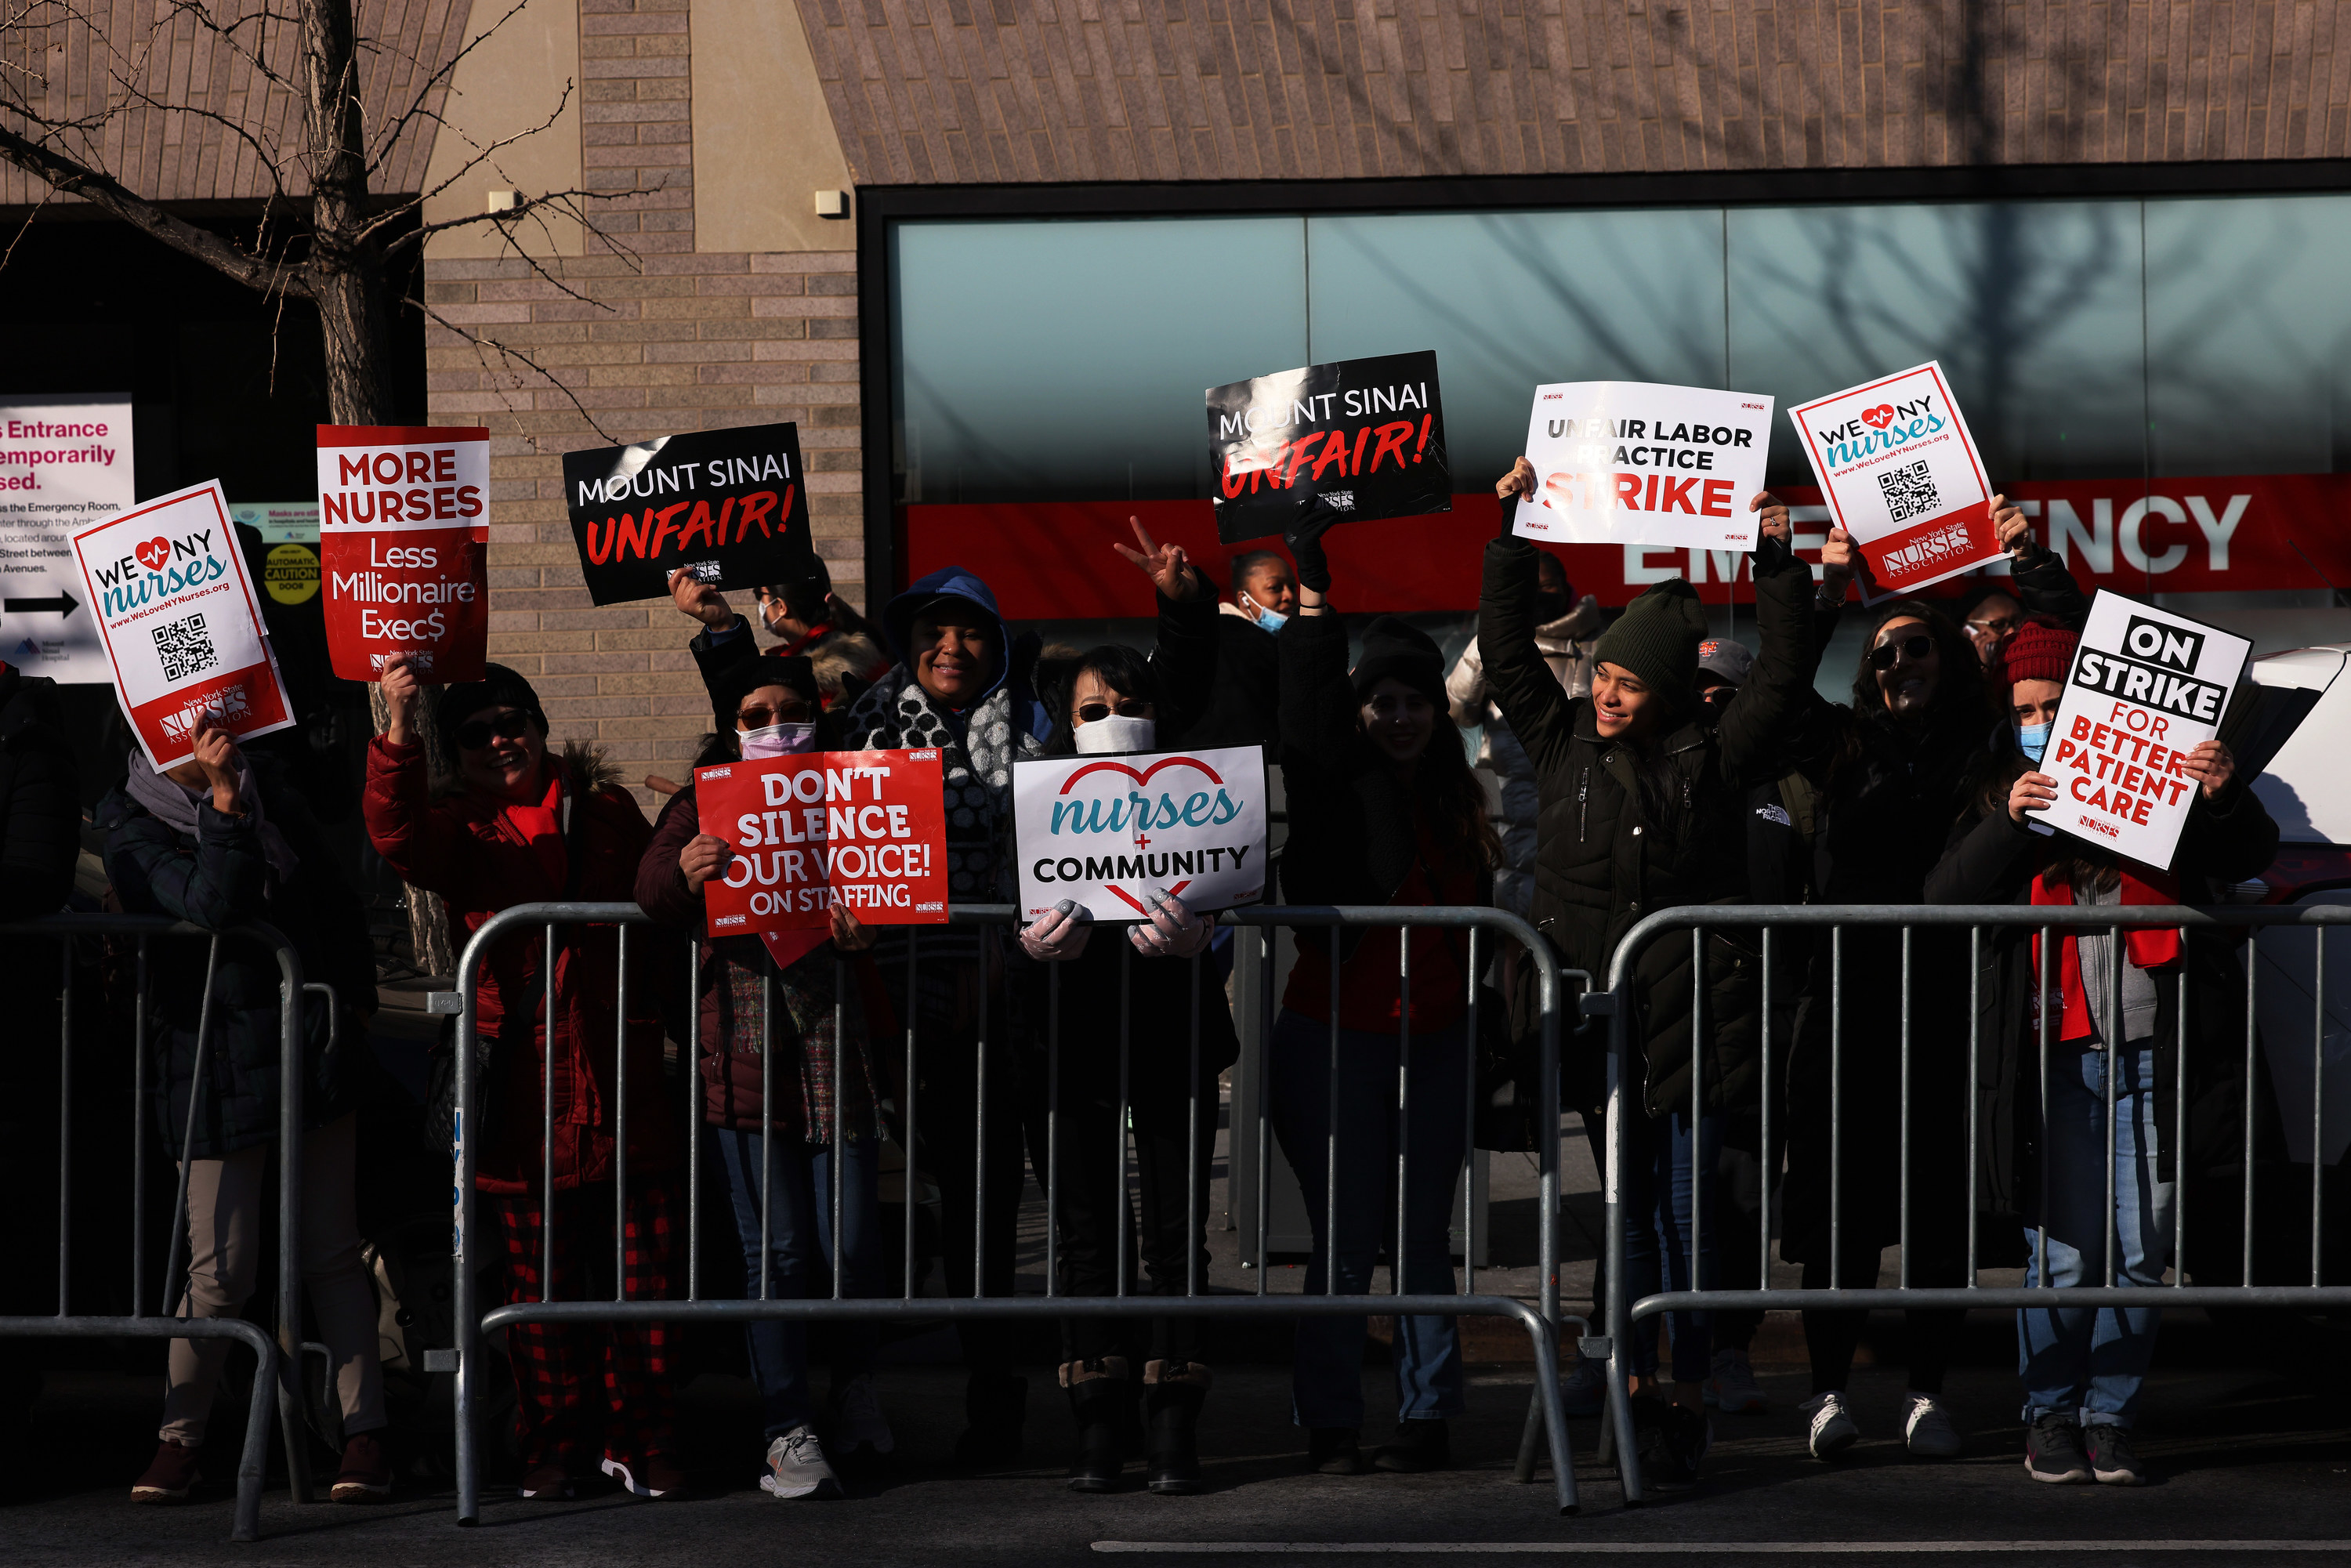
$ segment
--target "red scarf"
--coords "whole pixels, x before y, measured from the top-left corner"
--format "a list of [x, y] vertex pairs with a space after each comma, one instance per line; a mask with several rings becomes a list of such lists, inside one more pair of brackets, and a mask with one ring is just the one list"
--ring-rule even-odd
[[513, 800], [502, 807], [502, 813], [530, 849], [549, 885], [559, 891], [567, 886], [568, 858], [562, 832], [563, 768], [550, 758], [547, 767], [549, 783], [543, 800], [537, 805]]
[[[2063, 998], [2062, 1040], [2087, 1038], [2093, 1031], [2082, 976], [2075, 931], [2068, 927], [2062, 936], [2060, 971]], [[2145, 971], [2178, 964], [2181, 955], [2179, 932], [2174, 927], [2143, 927], [2124, 932], [2129, 961]], [[2160, 906], [2179, 904], [2179, 886], [2176, 877], [2156, 873], [2154, 882], [2142, 880], [2126, 865], [2121, 868], [2120, 902], [2125, 906]], [[2032, 904], [2071, 906], [2075, 903], [2069, 882], [2053, 882], [2045, 869], [2032, 882]], [[2043, 973], [2040, 936], [2034, 934], [2032, 959], [2036, 976]]]

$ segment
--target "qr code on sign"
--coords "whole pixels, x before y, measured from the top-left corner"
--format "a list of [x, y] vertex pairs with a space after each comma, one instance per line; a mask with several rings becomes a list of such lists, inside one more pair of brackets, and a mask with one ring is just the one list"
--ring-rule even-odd
[[1925, 458], [1911, 464], [1880, 473], [1876, 478], [1886, 497], [1890, 521], [1897, 524], [1917, 517], [1931, 514], [1940, 509], [1939, 497]]
[[162, 664], [163, 678], [168, 683], [177, 683], [211, 669], [218, 664], [218, 654], [208, 634], [204, 614], [198, 612], [173, 622], [160, 624], [153, 629], [153, 641]]

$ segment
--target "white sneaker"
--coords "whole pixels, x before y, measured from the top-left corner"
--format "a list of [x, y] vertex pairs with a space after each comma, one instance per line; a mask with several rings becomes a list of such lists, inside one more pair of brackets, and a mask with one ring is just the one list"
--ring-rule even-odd
[[852, 1378], [835, 1393], [833, 1401], [837, 1416], [836, 1444], [848, 1457], [866, 1449], [878, 1456], [893, 1453], [895, 1440], [881, 1408], [871, 1375], [862, 1374]]
[[767, 1453], [768, 1474], [761, 1478], [761, 1490], [779, 1499], [836, 1498], [842, 1494], [839, 1480], [828, 1462], [813, 1427], [803, 1425], [772, 1440]]
[[1729, 1414], [1761, 1413], [1768, 1407], [1765, 1398], [1755, 1380], [1745, 1351], [1727, 1347], [1713, 1354], [1712, 1374], [1705, 1387], [1706, 1402]]
[[1898, 1408], [1906, 1444], [1911, 1454], [1927, 1458], [1946, 1458], [1958, 1457], [1962, 1449], [1962, 1438], [1938, 1397], [1907, 1391]]
[[1834, 1390], [1823, 1393], [1799, 1406], [1800, 1411], [1810, 1416], [1809, 1439], [1810, 1451], [1815, 1458], [1825, 1460], [1837, 1457], [1853, 1445], [1859, 1437], [1858, 1428], [1846, 1411], [1843, 1393]]

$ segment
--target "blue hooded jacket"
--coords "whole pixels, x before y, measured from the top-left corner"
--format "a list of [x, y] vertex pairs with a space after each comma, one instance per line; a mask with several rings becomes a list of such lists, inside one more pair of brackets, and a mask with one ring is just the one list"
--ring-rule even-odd
[[986, 615], [1001, 653], [998, 670], [978, 700], [982, 701], [1010, 682], [1014, 711], [1028, 731], [1041, 741], [1050, 732], [1050, 716], [1030, 687], [1028, 678], [1030, 649], [1016, 646], [990, 587], [976, 574], [959, 566], [948, 566], [928, 574], [889, 601], [880, 619], [892, 651], [902, 664], [912, 669], [912, 624], [916, 612], [944, 595], [967, 600]]

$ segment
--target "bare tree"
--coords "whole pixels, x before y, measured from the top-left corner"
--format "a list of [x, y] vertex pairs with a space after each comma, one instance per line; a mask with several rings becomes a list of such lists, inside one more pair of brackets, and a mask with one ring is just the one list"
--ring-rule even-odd
[[[591, 204], [640, 193], [520, 192], [512, 210], [426, 222], [425, 204], [497, 165], [500, 152], [556, 123], [575, 88], [566, 79], [545, 120], [510, 137], [479, 141], [444, 115], [456, 66], [524, 9], [517, 0], [468, 42], [425, 57], [392, 0], [154, 0], [152, 12], [85, 5], [83, 0], [0, 0], [0, 157], [46, 185], [42, 204], [60, 195], [85, 202], [280, 303], [315, 308], [321, 325], [330, 418], [345, 424], [403, 423], [392, 391], [394, 322], [404, 304], [472, 343], [502, 389], [565, 385], [521, 348], [446, 319], [405, 283], [421, 275], [422, 246], [435, 232], [494, 224], [507, 252], [571, 298], [585, 298], [538, 257], [555, 252], [549, 219], [577, 223], [605, 249], [622, 250], [594, 224]], [[227, 234], [189, 221], [118, 177], [126, 123], [159, 118], [182, 120], [258, 172], [262, 195], [258, 227]], [[431, 189], [387, 194], [380, 189], [388, 162], [434, 138], [455, 138], [463, 154]], [[164, 69], [175, 34], [245, 83], [246, 91], [200, 103]], [[455, 960], [439, 900], [412, 888], [409, 918], [420, 968], [453, 974]], [[434, 771], [449, 768], [432, 726], [423, 731]], [[87, 76], [63, 80], [69, 48], [89, 59]], [[366, 83], [407, 83], [377, 90], [371, 105]], [[290, 101], [299, 116], [272, 112]]]

